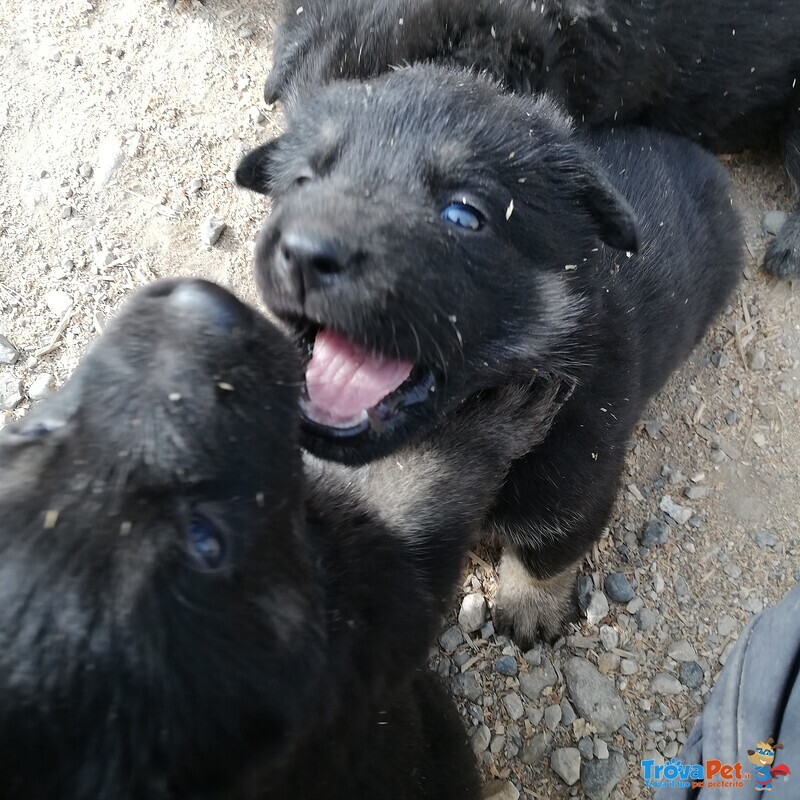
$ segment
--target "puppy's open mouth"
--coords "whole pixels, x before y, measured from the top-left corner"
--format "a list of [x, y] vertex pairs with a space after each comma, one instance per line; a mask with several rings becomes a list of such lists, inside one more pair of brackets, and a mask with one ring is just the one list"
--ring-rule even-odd
[[424, 367], [405, 360], [374, 354], [332, 329], [322, 328], [303, 336], [311, 354], [306, 369], [306, 387], [300, 402], [304, 426], [312, 434], [336, 439], [353, 438], [370, 431], [374, 434], [380, 434], [408, 409], [425, 402], [435, 390], [433, 373]]

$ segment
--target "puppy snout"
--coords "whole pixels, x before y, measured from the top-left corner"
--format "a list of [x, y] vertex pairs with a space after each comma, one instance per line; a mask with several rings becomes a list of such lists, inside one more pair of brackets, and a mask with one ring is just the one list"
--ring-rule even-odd
[[330, 235], [311, 231], [291, 230], [283, 233], [278, 244], [277, 267], [282, 277], [298, 299], [302, 302], [308, 293], [331, 286], [340, 279], [354, 260], [354, 253], [344, 242]]
[[247, 320], [248, 312], [245, 306], [232, 294], [216, 284], [202, 280], [177, 281], [166, 296], [166, 302], [170, 310], [196, 319], [198, 323], [222, 333], [227, 333], [237, 327], [241, 327]]

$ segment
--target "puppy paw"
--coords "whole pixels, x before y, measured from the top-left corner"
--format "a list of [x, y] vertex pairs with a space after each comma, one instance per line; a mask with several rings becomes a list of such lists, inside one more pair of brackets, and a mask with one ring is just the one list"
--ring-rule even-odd
[[494, 613], [494, 626], [498, 632], [509, 636], [522, 651], [529, 650], [538, 640], [551, 643], [560, 637], [567, 623], [577, 618], [577, 606], [575, 600], [575, 573], [572, 567], [550, 578], [540, 579], [533, 576], [514, 553], [508, 550], [503, 553], [499, 568], [499, 580]]
[[768, 274], [780, 278], [791, 278], [800, 276], [800, 211], [791, 215], [768, 246], [764, 262], [764, 269]]

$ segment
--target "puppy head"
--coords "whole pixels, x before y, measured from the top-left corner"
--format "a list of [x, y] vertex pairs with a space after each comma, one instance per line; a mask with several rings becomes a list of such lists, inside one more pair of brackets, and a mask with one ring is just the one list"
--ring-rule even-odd
[[313, 355], [307, 367], [307, 394], [304, 400], [304, 445], [322, 457], [357, 462], [383, 455], [423, 430], [472, 393], [513, 380], [531, 380], [537, 368], [557, 369], [568, 358], [569, 334], [582, 312], [581, 283], [594, 266], [601, 241], [613, 248], [636, 250], [636, 225], [630, 206], [612, 187], [593, 156], [576, 140], [569, 122], [549, 100], [502, 95], [493, 84], [469, 74], [432, 67], [413, 67], [364, 84], [337, 82], [295, 109], [286, 134], [247, 155], [236, 172], [239, 184], [272, 195], [275, 208], [261, 235], [256, 252], [257, 277], [268, 306], [298, 333]]
[[249, 774], [252, 758], [268, 761], [289, 745], [313, 677], [320, 636], [302, 527], [302, 494], [295, 419], [299, 368], [294, 348], [271, 325], [219, 287], [200, 281], [163, 281], [140, 291], [94, 346], [63, 390], [0, 433], [0, 769], [8, 794], [16, 798], [244, 798], [236, 782]]

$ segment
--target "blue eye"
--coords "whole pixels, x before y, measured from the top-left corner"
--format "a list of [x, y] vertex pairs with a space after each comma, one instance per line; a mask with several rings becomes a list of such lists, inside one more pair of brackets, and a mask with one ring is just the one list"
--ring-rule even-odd
[[191, 554], [201, 565], [210, 570], [218, 569], [224, 562], [226, 551], [225, 541], [221, 533], [212, 522], [202, 515], [194, 513], [190, 519], [186, 530], [188, 546]]
[[449, 204], [442, 210], [441, 217], [444, 221], [460, 227], [474, 231], [480, 230], [483, 225], [483, 217], [479, 211], [466, 203], [455, 202]]

